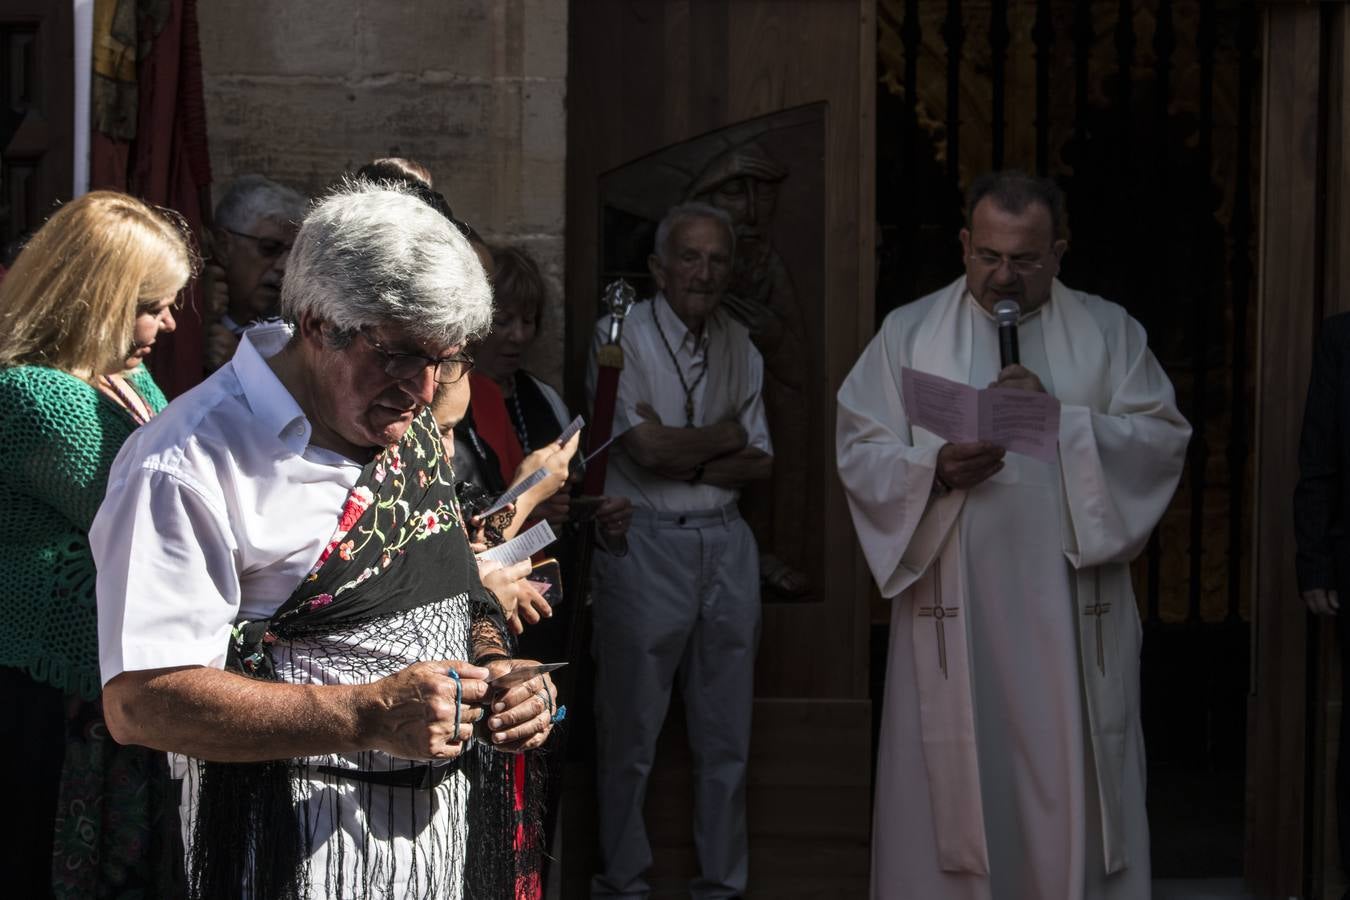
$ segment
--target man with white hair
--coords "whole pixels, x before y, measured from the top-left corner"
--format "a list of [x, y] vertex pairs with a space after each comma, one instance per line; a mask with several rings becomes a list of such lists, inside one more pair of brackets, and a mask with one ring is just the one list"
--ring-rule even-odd
[[278, 316], [281, 287], [289, 254], [305, 210], [306, 199], [296, 191], [255, 173], [234, 179], [215, 206], [211, 239], [211, 258], [207, 273], [212, 277], [207, 334], [207, 369], [214, 370], [230, 359], [244, 329], [256, 321]]
[[[702, 875], [689, 886], [695, 898], [728, 898], [744, 894], [748, 873], [745, 791], [753, 696], [753, 669], [760, 624], [759, 563], [755, 539], [736, 506], [743, 485], [771, 476], [771, 445], [762, 399], [763, 363], [745, 328], [720, 309], [733, 265], [735, 237], [728, 214], [707, 204], [689, 203], [671, 209], [659, 224], [649, 267], [660, 293], [629, 312], [622, 335], [625, 366], [618, 385], [613, 432], [620, 435], [608, 470], [605, 494], [630, 497], [634, 507], [626, 555], [596, 557], [593, 653], [596, 661], [597, 772], [602, 869], [591, 886], [595, 897], [647, 897], [645, 873], [653, 861], [642, 815], [647, 783], [674, 682], [679, 676], [694, 763], [695, 843]], [[610, 333], [608, 316], [597, 327], [597, 347]], [[589, 382], [593, 393], [597, 374], [593, 356]]]
[[[555, 720], [556, 696], [547, 675], [533, 675], [508, 688], [486, 683], [517, 666], [499, 604], [479, 581], [454, 495], [454, 478], [428, 406], [438, 385], [460, 381], [471, 367], [462, 347], [491, 322], [491, 292], [472, 248], [444, 217], [409, 193], [384, 185], [345, 183], [314, 207], [298, 234], [280, 304], [286, 322], [246, 331], [234, 359], [134, 434], [119, 456], [90, 538], [98, 569], [99, 640], [107, 723], [114, 738], [191, 757], [185, 785], [189, 880], [194, 897], [488, 897], [482, 878], [515, 884], [509, 793], [495, 811], [467, 792], [470, 778], [507, 772], [495, 753], [539, 747]], [[465, 865], [469, 814], [500, 829], [482, 837]]]

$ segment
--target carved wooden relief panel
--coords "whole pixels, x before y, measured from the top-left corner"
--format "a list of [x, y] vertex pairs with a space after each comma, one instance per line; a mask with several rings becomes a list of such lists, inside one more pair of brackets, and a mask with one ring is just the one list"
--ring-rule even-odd
[[658, 222], [670, 206], [694, 199], [727, 211], [735, 226], [737, 242], [734, 269], [723, 308], [748, 327], [765, 363], [764, 402], [774, 448], [774, 474], [771, 482], [749, 488], [740, 505], [760, 544], [763, 594], [765, 601], [797, 602], [819, 600], [822, 578], [820, 473], [831, 471], [831, 436], [812, 426], [810, 412], [823, 401], [824, 265], [825, 106], [822, 102], [749, 120], [670, 146], [604, 174], [600, 181], [602, 236], [601, 283], [623, 276], [636, 286], [640, 297], [650, 298], [656, 290], [646, 268]]

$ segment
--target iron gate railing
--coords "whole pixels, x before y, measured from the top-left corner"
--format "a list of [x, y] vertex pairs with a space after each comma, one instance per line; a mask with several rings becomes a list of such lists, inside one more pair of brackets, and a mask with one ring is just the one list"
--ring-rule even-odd
[[1244, 0], [878, 0], [878, 315], [942, 286], [960, 272], [961, 191], [986, 169], [1013, 167], [1054, 175], [1066, 189], [1071, 245], [1063, 266], [1064, 282], [1121, 303], [1144, 324], [1194, 429], [1182, 484], [1134, 572], [1145, 630], [1142, 691], [1150, 773], [1155, 873], [1179, 875], [1237, 874], [1241, 868], [1243, 773], [1249, 641], [1249, 569], [1253, 382], [1247, 371], [1254, 338], [1254, 193], [1260, 8]]

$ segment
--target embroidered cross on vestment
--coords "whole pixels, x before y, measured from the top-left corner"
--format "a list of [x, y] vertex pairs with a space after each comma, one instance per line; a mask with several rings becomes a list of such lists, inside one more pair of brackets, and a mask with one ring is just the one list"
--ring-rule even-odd
[[944, 624], [945, 618], [958, 616], [959, 607], [936, 606], [920, 607], [917, 614], [922, 617], [933, 617], [935, 624], [935, 631], [938, 652], [939, 664], [944, 676], [944, 679], [948, 677], [948, 668]]
[[1097, 660], [1098, 667], [1101, 674], [1105, 676], [1104, 638], [1102, 616], [1110, 611], [1111, 603], [1103, 603], [1099, 601], [1084, 608], [1083, 615], [1091, 615], [1095, 617]]

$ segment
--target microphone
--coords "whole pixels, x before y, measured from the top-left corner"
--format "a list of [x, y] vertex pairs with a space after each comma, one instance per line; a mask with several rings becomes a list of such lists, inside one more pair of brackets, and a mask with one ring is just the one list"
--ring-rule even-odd
[[998, 325], [1001, 369], [1019, 363], [1018, 322], [1020, 315], [1020, 306], [1016, 300], [1006, 297], [996, 303], [993, 309]]

